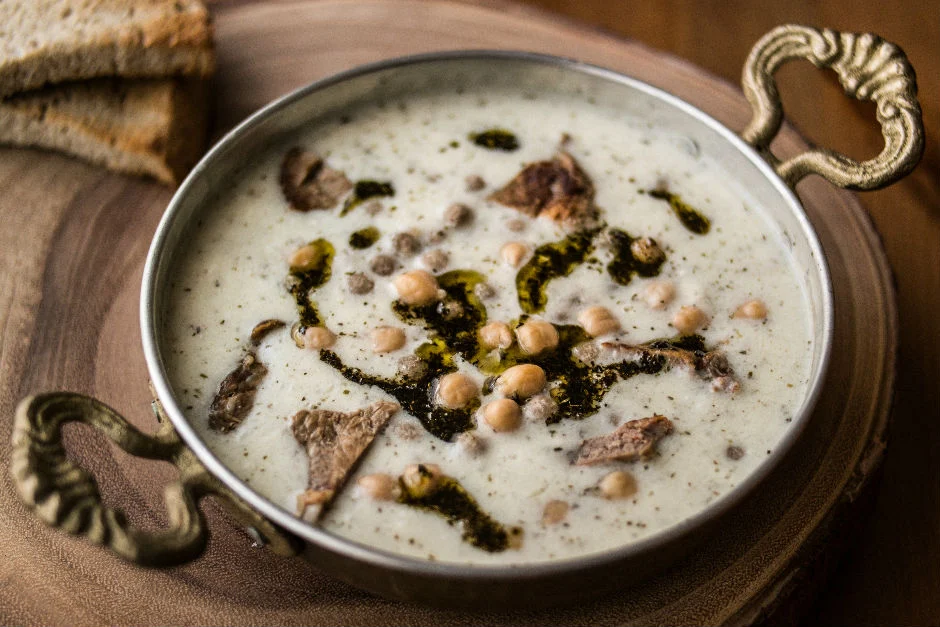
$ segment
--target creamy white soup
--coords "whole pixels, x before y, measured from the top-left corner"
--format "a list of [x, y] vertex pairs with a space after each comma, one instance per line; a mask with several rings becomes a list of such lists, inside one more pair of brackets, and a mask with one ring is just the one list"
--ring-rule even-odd
[[216, 455], [259, 494], [331, 532], [386, 551], [434, 560], [478, 564], [527, 563], [569, 558], [625, 545], [680, 523], [741, 483], [778, 446], [805, 394], [813, 350], [808, 300], [783, 237], [734, 177], [692, 140], [578, 95], [522, 93], [505, 87], [481, 94], [442, 89], [356, 108], [306, 129], [263, 154], [253, 155], [195, 225], [174, 271], [165, 318], [163, 353], [172, 387], [189, 420]]

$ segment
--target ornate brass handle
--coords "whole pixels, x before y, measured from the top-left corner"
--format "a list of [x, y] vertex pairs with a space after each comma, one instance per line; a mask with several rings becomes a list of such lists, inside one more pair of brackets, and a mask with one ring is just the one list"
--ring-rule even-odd
[[[26, 398], [18, 406], [14, 422], [11, 470], [19, 496], [46, 523], [109, 548], [125, 559], [147, 566], [170, 566], [190, 561], [202, 554], [208, 539], [206, 520], [197, 505], [202, 496], [214, 495], [238, 521], [247, 526], [251, 534], [277, 554], [292, 555], [297, 551], [296, 541], [254, 511], [206, 470], [191, 451], [180, 440], [158, 402], [154, 401], [153, 408], [161, 424], [154, 437], [141, 433], [111, 408], [90, 397], [71, 393], [49, 393]], [[67, 458], [61, 437], [62, 425], [74, 421], [83, 422], [102, 432], [125, 451], [133, 455], [170, 462], [179, 470], [179, 479], [165, 489], [165, 499], [169, 521], [169, 528], [154, 532], [141, 531], [130, 525], [121, 511], [103, 505], [94, 477]]]
[[[751, 122], [741, 134], [743, 139], [762, 152], [775, 167], [776, 171], [791, 187], [808, 174], [817, 173], [836, 185], [849, 189], [868, 190], [884, 187], [909, 173], [919, 161], [924, 149], [924, 132], [914, 72], [902, 50], [895, 45], [871, 34], [842, 33], [794, 25], [783, 25], [769, 32], [753, 48], [744, 67], [742, 82], [744, 92], [754, 112]], [[886, 145], [878, 157], [861, 163], [830, 150], [813, 149], [781, 163], [769, 152], [769, 144], [781, 126], [783, 111], [773, 74], [783, 63], [794, 59], [806, 59], [818, 67], [832, 68], [836, 73], [847, 95], [857, 99], [874, 100]]]

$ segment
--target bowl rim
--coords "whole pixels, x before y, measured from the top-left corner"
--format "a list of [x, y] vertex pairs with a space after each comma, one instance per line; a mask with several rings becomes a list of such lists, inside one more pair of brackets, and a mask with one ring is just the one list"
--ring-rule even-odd
[[[189, 447], [209, 472], [268, 520], [320, 548], [378, 567], [420, 576], [499, 581], [560, 575], [603, 566], [657, 551], [710, 524], [739, 504], [776, 469], [806, 428], [819, 399], [828, 372], [834, 333], [833, 288], [829, 268], [818, 236], [795, 193], [756, 150], [725, 125], [692, 104], [664, 90], [617, 71], [566, 57], [524, 51], [482, 49], [427, 52], [373, 62], [327, 76], [279, 97], [254, 112], [230, 130], [204, 155], [173, 195], [157, 227], [144, 265], [140, 301], [140, 322], [145, 361], [160, 403], [184, 443]], [[176, 402], [160, 357], [156, 310], [159, 294], [156, 280], [162, 257], [169, 251], [168, 237], [185, 199], [222, 153], [247, 133], [309, 95], [348, 80], [401, 67], [427, 63], [470, 60], [509, 61], [553, 66], [627, 86], [659, 100], [698, 120], [739, 151], [767, 178], [795, 215], [821, 279], [821, 308], [822, 342], [819, 365], [809, 383], [803, 402], [782, 438], [760, 464], [738, 484], [694, 514], [659, 531], [619, 547], [575, 557], [527, 563], [487, 565], [425, 560], [372, 547], [311, 525], [259, 494], [219, 460], [190, 424]]]

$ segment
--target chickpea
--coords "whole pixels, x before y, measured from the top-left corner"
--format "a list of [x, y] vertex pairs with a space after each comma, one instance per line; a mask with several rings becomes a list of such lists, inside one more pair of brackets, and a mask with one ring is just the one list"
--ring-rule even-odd
[[413, 380], [418, 380], [426, 374], [428, 369], [427, 364], [416, 355], [406, 355], [399, 360], [397, 367], [397, 371], [400, 376], [406, 379]]
[[361, 476], [357, 481], [357, 487], [372, 499], [385, 501], [397, 499], [400, 489], [397, 480], [388, 474], [380, 473]]
[[521, 364], [508, 368], [497, 380], [496, 385], [497, 389], [502, 395], [507, 397], [528, 398], [540, 392], [546, 386], [546, 375], [542, 368], [533, 364]]
[[652, 309], [657, 310], [662, 310], [675, 298], [675, 287], [671, 282], [663, 281], [653, 281], [646, 286], [643, 293], [643, 298], [648, 306]]
[[607, 308], [600, 306], [593, 306], [582, 311], [578, 316], [578, 321], [588, 334], [594, 337], [611, 333], [620, 330], [620, 323]]
[[529, 247], [522, 243], [518, 242], [509, 242], [503, 246], [500, 253], [503, 260], [512, 267], [519, 267], [529, 254]]
[[398, 327], [386, 326], [379, 326], [372, 331], [371, 335], [373, 352], [378, 353], [385, 353], [392, 352], [401, 348], [405, 343], [406, 338], [404, 330]]
[[665, 253], [654, 239], [647, 237], [641, 237], [632, 241], [630, 245], [631, 252], [635, 260], [644, 264], [653, 264], [662, 263], [665, 259]]
[[422, 255], [421, 260], [424, 266], [428, 268], [431, 272], [438, 273], [448, 266], [449, 258], [448, 253], [440, 249], [435, 249]]
[[336, 339], [336, 335], [326, 328], [321, 326], [315, 327], [307, 327], [303, 334], [304, 346], [309, 349], [318, 350], [332, 347], [335, 343]]
[[434, 276], [423, 270], [413, 270], [397, 276], [394, 280], [394, 285], [401, 300], [406, 304], [419, 306], [429, 304], [441, 298], [442, 293]]
[[350, 292], [355, 295], [360, 295], [368, 293], [372, 291], [374, 287], [374, 281], [362, 272], [355, 272], [347, 276], [347, 286]]
[[486, 185], [484, 180], [481, 176], [477, 175], [468, 175], [465, 179], [466, 190], [471, 192], [478, 191], [482, 190]]
[[548, 393], [544, 394], [539, 394], [532, 397], [526, 402], [523, 411], [526, 418], [535, 421], [545, 421], [557, 411], [557, 405]]
[[633, 475], [627, 472], [618, 470], [608, 474], [601, 479], [598, 485], [600, 491], [603, 496], [608, 499], [620, 499], [627, 498], [634, 495], [637, 491], [637, 486], [636, 481]]
[[441, 479], [443, 475], [439, 466], [435, 464], [411, 464], [405, 468], [401, 478], [403, 484], [410, 496], [419, 498], [428, 496], [434, 492], [440, 487]]
[[482, 282], [477, 284], [474, 288], [474, 294], [482, 300], [486, 300], [494, 297], [497, 293], [495, 289], [491, 285], [487, 283]]
[[525, 230], [527, 225], [525, 221], [520, 219], [511, 219], [506, 222], [505, 225], [508, 230], [512, 232], [521, 232]]
[[479, 455], [486, 450], [487, 445], [485, 440], [473, 432], [468, 431], [460, 434], [456, 437], [455, 442], [464, 454], [475, 457]]
[[765, 320], [768, 314], [766, 306], [761, 300], [754, 299], [746, 302], [739, 306], [735, 311], [732, 317], [735, 318], [744, 318], [758, 320]]
[[565, 518], [569, 509], [569, 505], [566, 501], [558, 500], [551, 500], [544, 506], [542, 520], [543, 525], [553, 525], [562, 522]]
[[484, 420], [494, 431], [503, 432], [514, 431], [520, 426], [522, 415], [521, 409], [517, 403], [508, 397], [490, 402], [483, 408], [483, 416]]
[[552, 324], [543, 320], [529, 320], [516, 329], [516, 336], [520, 346], [525, 353], [532, 355], [536, 355], [547, 350], [551, 350], [557, 347], [559, 340], [558, 332]]
[[393, 256], [381, 254], [373, 258], [370, 262], [370, 268], [376, 275], [383, 276], [388, 276], [392, 274], [399, 265]]
[[696, 306], [682, 306], [672, 319], [672, 324], [680, 333], [685, 335], [693, 333], [707, 324], [708, 320], [707, 316], [701, 309]]
[[312, 270], [316, 268], [321, 264], [323, 256], [321, 250], [312, 244], [307, 244], [297, 249], [288, 257], [288, 261], [291, 271], [302, 272]]
[[443, 376], [439, 381], [436, 394], [438, 404], [450, 409], [459, 409], [468, 405], [479, 393], [479, 388], [472, 378], [459, 372], [454, 372]]
[[512, 331], [506, 323], [495, 321], [487, 324], [480, 329], [478, 333], [480, 342], [483, 347], [487, 349], [491, 349], [498, 348], [504, 350], [509, 348], [513, 342], [513, 336]]
[[421, 246], [420, 242], [414, 234], [405, 232], [394, 235], [392, 242], [394, 250], [399, 254], [405, 257], [411, 257], [421, 250]]
[[445, 210], [444, 217], [444, 221], [449, 227], [458, 228], [468, 225], [473, 219], [473, 212], [467, 205], [456, 203], [451, 205]]

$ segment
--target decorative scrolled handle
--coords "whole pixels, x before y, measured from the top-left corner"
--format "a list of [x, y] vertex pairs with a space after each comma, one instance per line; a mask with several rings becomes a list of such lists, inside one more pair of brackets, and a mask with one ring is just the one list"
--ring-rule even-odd
[[[743, 139], [763, 153], [774, 166], [777, 172], [791, 187], [808, 174], [817, 173], [840, 187], [858, 190], [872, 190], [891, 184], [911, 171], [920, 160], [924, 147], [924, 132], [914, 72], [902, 50], [895, 45], [872, 34], [841, 33], [795, 25], [783, 25], [769, 32], [753, 48], [744, 67], [742, 82], [744, 93], [754, 112], [751, 122], [741, 134]], [[769, 151], [771, 141], [780, 128], [783, 111], [773, 74], [783, 63], [795, 59], [806, 59], [818, 67], [830, 68], [835, 71], [847, 95], [860, 100], [872, 100], [877, 104], [876, 115], [881, 125], [886, 145], [878, 157], [861, 163], [831, 150], [813, 149], [780, 163]]]
[[[191, 451], [182, 443], [156, 400], [153, 406], [161, 425], [154, 437], [141, 433], [111, 408], [90, 397], [71, 393], [49, 393], [25, 398], [18, 406], [14, 422], [11, 470], [16, 488], [22, 500], [47, 524], [107, 547], [125, 559], [146, 566], [172, 566], [193, 560], [203, 552], [208, 540], [207, 523], [197, 504], [203, 496], [215, 495], [231, 514], [275, 553], [289, 555], [296, 553], [296, 541], [254, 511], [206, 470]], [[130, 525], [121, 511], [104, 505], [93, 476], [67, 458], [62, 441], [62, 426], [71, 421], [83, 422], [102, 432], [126, 452], [143, 458], [168, 461], [179, 470], [179, 479], [167, 486], [164, 495], [170, 524], [166, 529], [150, 532], [140, 530]]]

